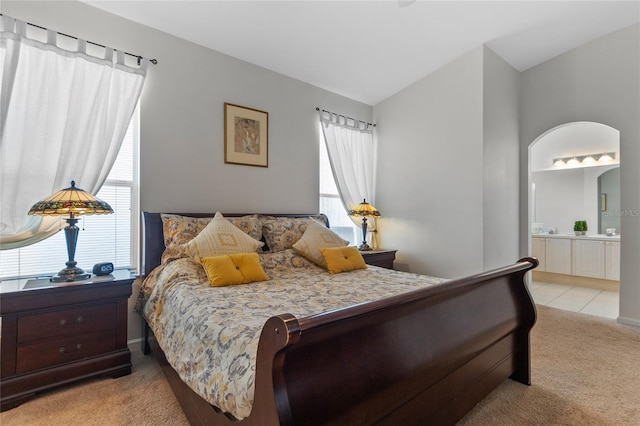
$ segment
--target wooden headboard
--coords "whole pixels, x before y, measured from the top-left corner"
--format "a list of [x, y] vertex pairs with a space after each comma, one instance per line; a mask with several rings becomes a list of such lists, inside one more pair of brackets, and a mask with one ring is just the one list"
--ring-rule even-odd
[[[146, 276], [156, 267], [161, 264], [161, 256], [165, 249], [163, 231], [163, 225], [161, 217], [161, 213], [143, 212], [142, 217], [142, 239], [143, 243], [142, 248], [142, 275]], [[306, 214], [276, 214], [266, 213], [265, 216], [288, 217], [308, 217], [321, 215], [325, 221], [326, 226], [329, 227], [329, 220], [325, 215], [316, 213]], [[183, 216], [200, 218], [213, 217], [216, 213], [165, 213]], [[226, 217], [239, 217], [256, 213], [222, 213]]]

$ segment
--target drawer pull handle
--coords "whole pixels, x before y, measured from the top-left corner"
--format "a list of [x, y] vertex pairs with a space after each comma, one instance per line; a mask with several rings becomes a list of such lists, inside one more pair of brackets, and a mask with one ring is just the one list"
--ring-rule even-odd
[[83, 321], [83, 317], [81, 316], [79, 316], [75, 318], [75, 321], [69, 324], [68, 325], [66, 319], [64, 319], [60, 320], [59, 325], [63, 327], [66, 326], [73, 326], [81, 324]]
[[67, 354], [79, 351], [81, 349], [82, 345], [79, 343], [77, 344], [76, 344], [73, 350], [68, 350], [64, 347], [60, 347], [58, 351], [62, 354]]

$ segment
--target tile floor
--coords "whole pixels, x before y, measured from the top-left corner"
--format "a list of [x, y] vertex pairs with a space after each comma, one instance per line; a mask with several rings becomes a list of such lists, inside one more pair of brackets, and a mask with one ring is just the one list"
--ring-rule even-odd
[[560, 309], [613, 319], [617, 319], [619, 311], [619, 294], [616, 292], [604, 291], [595, 289], [533, 281], [531, 291], [535, 303]]

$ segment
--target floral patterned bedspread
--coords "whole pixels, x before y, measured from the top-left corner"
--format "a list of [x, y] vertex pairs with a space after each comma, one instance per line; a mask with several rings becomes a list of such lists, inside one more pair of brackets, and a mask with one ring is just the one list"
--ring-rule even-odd
[[261, 263], [270, 281], [224, 287], [210, 287], [202, 266], [190, 259], [182, 258], [155, 269], [142, 286], [151, 295], [144, 307], [144, 314], [169, 362], [179, 375], [192, 389], [209, 402], [238, 419], [245, 418], [250, 414], [254, 392], [255, 364], [259, 335], [266, 320], [277, 314], [290, 313], [299, 318], [355, 304], [382, 298], [446, 281], [442, 279], [401, 272], [370, 266], [366, 269], [333, 275], [289, 249], [280, 252], [260, 254]]

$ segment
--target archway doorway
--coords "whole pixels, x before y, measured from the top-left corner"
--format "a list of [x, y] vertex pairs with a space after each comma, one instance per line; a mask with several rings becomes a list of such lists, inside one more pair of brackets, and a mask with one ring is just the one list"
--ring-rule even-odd
[[[529, 195], [529, 241], [532, 255], [538, 257], [541, 263], [532, 276], [532, 292], [537, 303], [544, 304], [558, 308], [602, 316], [616, 319], [619, 311], [619, 286], [620, 236], [607, 236], [603, 229], [615, 227], [602, 225], [608, 222], [602, 220], [607, 196], [602, 196], [600, 176], [607, 171], [620, 170], [620, 134], [618, 130], [604, 124], [591, 122], [572, 122], [555, 127], [545, 132], [533, 141], [529, 147], [528, 191]], [[575, 222], [586, 222], [585, 235], [576, 235]], [[618, 182], [616, 194], [608, 194], [609, 200], [620, 199], [620, 190]], [[610, 181], [606, 191], [613, 191]]]

